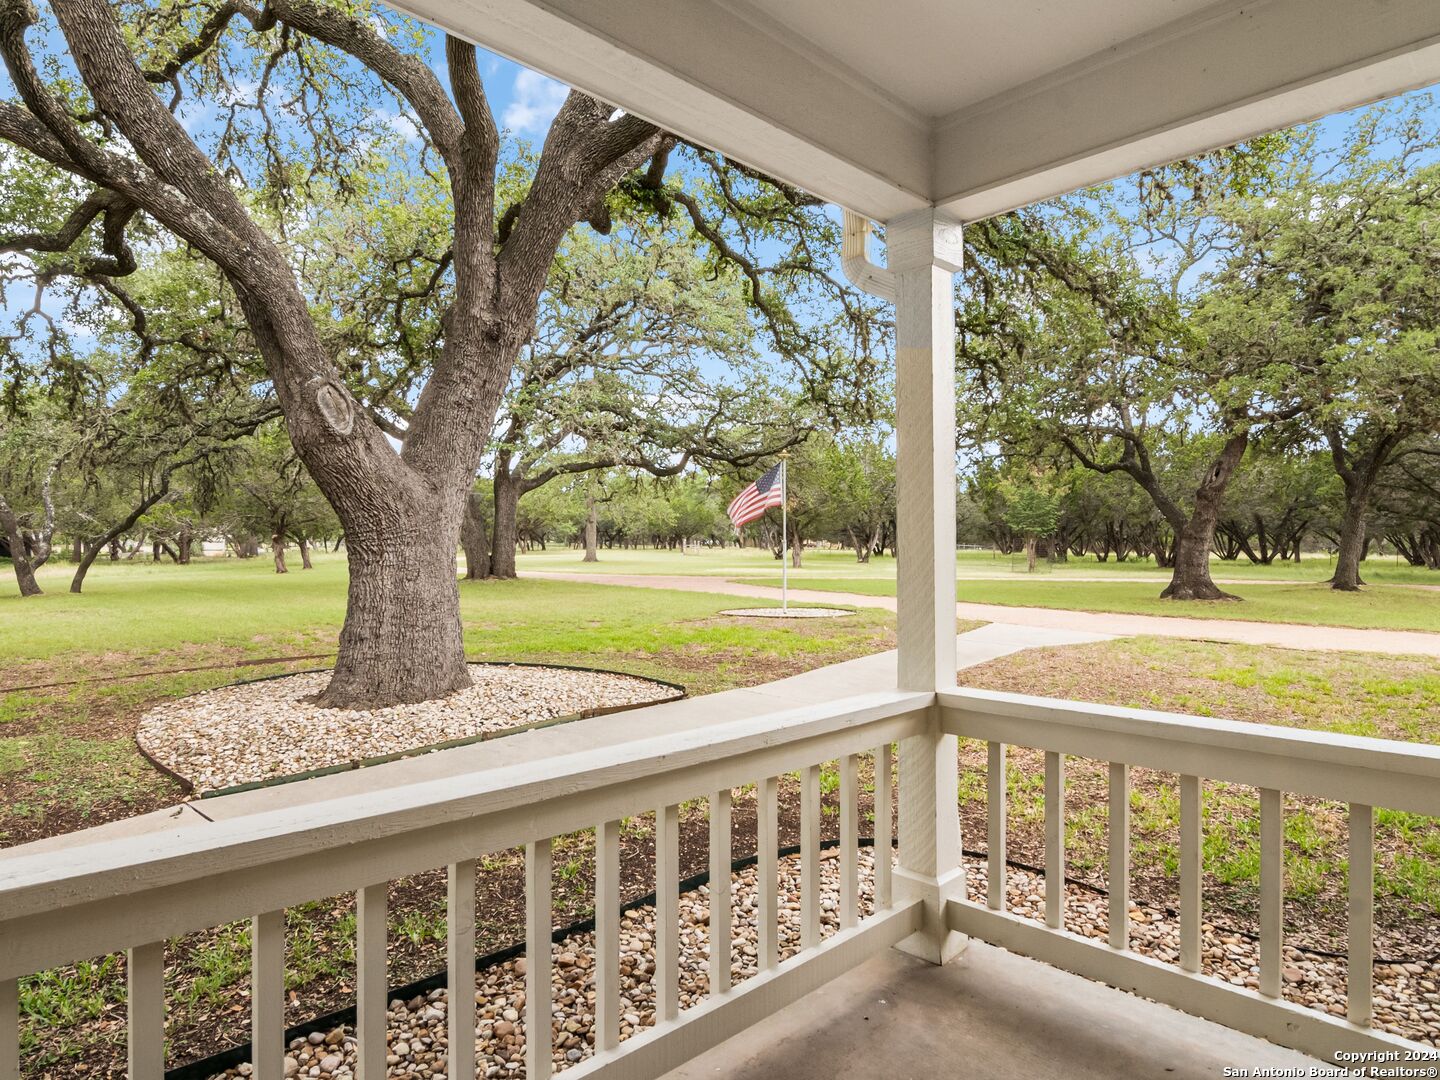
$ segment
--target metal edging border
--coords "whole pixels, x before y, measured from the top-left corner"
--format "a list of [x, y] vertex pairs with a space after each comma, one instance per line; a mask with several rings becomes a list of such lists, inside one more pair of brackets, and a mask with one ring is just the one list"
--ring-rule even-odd
[[[660, 679], [615, 670], [577, 665], [533, 662], [466, 661], [471, 666], [555, 669], [627, 677], [669, 688], [672, 694], [639, 703], [594, 708], [504, 729], [370, 757], [353, 759], [325, 767], [204, 791], [197, 796], [195, 784], [155, 758], [140, 742], [137, 730], [134, 740], [137, 751], [154, 768], [177, 783], [185, 796], [201, 800], [272, 787], [354, 770], [465, 746], [524, 732], [685, 699], [689, 693], [683, 685]], [[326, 669], [308, 669], [301, 671], [285, 672], [227, 683], [213, 689], [255, 684], [304, 674], [323, 673]]]

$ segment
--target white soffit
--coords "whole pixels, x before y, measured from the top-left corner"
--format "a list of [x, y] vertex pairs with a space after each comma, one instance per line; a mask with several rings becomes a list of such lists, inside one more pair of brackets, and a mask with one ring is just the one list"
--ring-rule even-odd
[[461, 36], [879, 221], [930, 203], [970, 220], [1440, 80], [1440, 0], [1262, 0], [1214, 4], [1197, 0], [694, 0], [401, 0], [403, 8]]

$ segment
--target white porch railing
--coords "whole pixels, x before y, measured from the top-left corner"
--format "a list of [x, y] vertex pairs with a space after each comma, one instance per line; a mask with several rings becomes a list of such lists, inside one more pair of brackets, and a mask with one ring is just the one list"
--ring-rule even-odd
[[[596, 1054], [569, 1071], [577, 1077], [655, 1077], [920, 929], [923, 904], [891, 902], [888, 860], [879, 860], [873, 914], [860, 920], [857, 757], [877, 755], [877, 823], [888, 829], [890, 745], [933, 728], [933, 694], [895, 692], [872, 694], [616, 747], [121, 841], [73, 848], [62, 855], [0, 856], [0, 1080], [13, 1080], [19, 1071], [17, 981], [22, 976], [102, 954], [128, 949], [128, 1035], [130, 1080], [160, 1080], [164, 1071], [164, 941], [246, 917], [252, 919], [252, 1057], [257, 1080], [281, 1080], [284, 1060], [284, 908], [345, 891], [357, 892], [357, 1049], [360, 1080], [386, 1076], [386, 883], [440, 865], [448, 866], [447, 955], [450, 987], [472, 987], [475, 975], [475, 867], [480, 855], [526, 846], [526, 1075], [532, 1080], [552, 1074], [551, 838], [593, 827], [597, 832]], [[702, 795], [712, 800], [712, 874], [729, 881], [729, 798], [732, 788], [759, 785], [759, 974], [731, 987], [728, 918], [716, 919], [709, 1000], [679, 1013], [679, 803]], [[620, 1042], [619, 913], [619, 821], [651, 810], [656, 814], [655, 1028]], [[776, 777], [801, 773], [802, 949], [783, 963], [779, 961]], [[821, 942], [819, 765], [840, 761], [842, 812], [840, 929]], [[456, 992], [448, 1010], [448, 1079], [474, 1080], [476, 1019], [469, 993]]]
[[[1338, 1053], [1417, 1049], [1416, 1044], [1372, 1028], [1374, 850], [1374, 809], [1378, 807], [1440, 817], [1440, 748], [1389, 741], [974, 690], [939, 693], [940, 724], [947, 733], [988, 742], [988, 893], [985, 905], [953, 901], [947, 907], [952, 929], [1334, 1063]], [[1347, 1017], [1342, 1020], [1281, 999], [1283, 940], [1283, 795], [1288, 792], [1349, 803], [1348, 964]], [[1259, 990], [1254, 992], [1201, 974], [1202, 779], [1229, 781], [1259, 788], [1261, 823]], [[1129, 951], [1129, 769], [1138, 766], [1180, 775], [1180, 965], [1175, 967]], [[1063, 930], [1065, 754], [1109, 763], [1108, 945]], [[1003, 769], [1007, 744], [1045, 751], [1045, 926], [1004, 911], [1006, 790]]]
[[[533, 945], [526, 968], [527, 1078], [551, 1075], [551, 840], [582, 829], [596, 829], [596, 1053], [568, 1071], [574, 1077], [653, 1078], [756, 1022], [868, 957], [936, 923], [1332, 1061], [1337, 1052], [1416, 1049], [1417, 1045], [1370, 1028], [1374, 806], [1440, 816], [1440, 748], [975, 691], [871, 694], [620, 746], [120, 841], [71, 848], [63, 855], [0, 855], [0, 1080], [19, 1075], [17, 980], [31, 973], [118, 950], [128, 950], [129, 1063], [131, 1080], [159, 1080], [163, 1073], [164, 941], [241, 918], [253, 919], [252, 1047], [258, 1080], [278, 1080], [284, 1067], [284, 908], [348, 890], [357, 892], [357, 1047], [360, 1080], [386, 1075], [386, 882], [442, 865], [448, 866], [448, 967], [451, 987], [471, 985], [475, 954], [474, 870], [481, 855], [526, 846], [526, 939]], [[989, 892], [986, 905], [951, 899], [940, 912], [892, 898], [889, 859], [876, 859], [874, 915], [859, 917], [857, 758], [874, 753], [879, 851], [892, 836], [891, 746], [931, 753], [946, 734], [990, 743]], [[1330, 1017], [1281, 1000], [1282, 791], [1348, 802], [1352, 808], [1349, 1020]], [[679, 1010], [678, 805], [697, 796], [709, 799], [712, 881], [729, 878], [730, 790], [754, 783], [758, 802], [758, 974], [732, 987], [728, 906], [712, 911], [709, 999]], [[1254, 785], [1262, 792], [1262, 914], [1260, 991], [1247, 991], [1201, 974], [1201, 777]], [[1181, 775], [1181, 964], [1174, 968], [1128, 950], [1128, 771], [1136, 765]], [[1065, 754], [1110, 761], [1110, 942], [1099, 944], [1062, 929]], [[655, 1027], [620, 1041], [619, 821], [651, 810], [656, 813]], [[1047, 927], [1005, 912], [1005, 746], [1046, 751]], [[780, 963], [777, 881], [777, 776], [801, 774], [801, 951]], [[839, 931], [821, 939], [819, 765], [837, 760], [841, 806]], [[474, 1020], [452, 994], [447, 1077], [472, 1080], [475, 1070]], [[937, 779], [933, 807], [957, 796]]]

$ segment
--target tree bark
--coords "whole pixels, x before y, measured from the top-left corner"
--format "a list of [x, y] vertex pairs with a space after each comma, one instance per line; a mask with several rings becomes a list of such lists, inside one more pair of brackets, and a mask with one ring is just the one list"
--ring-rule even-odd
[[1360, 565], [1368, 551], [1367, 521], [1370, 502], [1379, 475], [1402, 436], [1401, 431], [1391, 432], [1375, 440], [1367, 452], [1353, 459], [1346, 451], [1343, 433], [1332, 427], [1326, 432], [1335, 469], [1342, 482], [1344, 494], [1344, 510], [1341, 522], [1336, 567], [1330, 583], [1334, 590], [1357, 591], [1365, 584], [1360, 575]]
[[276, 574], [284, 574], [288, 572], [285, 560], [285, 544], [283, 538], [278, 534], [273, 534], [271, 540], [272, 555]]
[[310, 547], [307, 538], [303, 536], [297, 538], [297, 544], [302, 560], [302, 569], [306, 570], [313, 569], [313, 566], [310, 555]]
[[478, 580], [489, 577], [491, 568], [489, 534], [480, 510], [481, 499], [478, 493], [470, 492], [466, 499], [461, 528], [461, 545], [465, 554], [467, 580]]
[[0, 497], [0, 528], [4, 529], [14, 572], [16, 576], [21, 597], [42, 595], [43, 591], [36, 580], [35, 567], [30, 557], [16, 517], [6, 501]]
[[513, 579], [517, 578], [516, 553], [518, 538], [517, 518], [518, 504], [521, 493], [520, 484], [509, 476], [505, 469], [497, 468], [494, 484], [494, 507], [495, 519], [493, 525], [490, 564], [490, 576], [501, 579]]
[[1174, 567], [1171, 581], [1160, 598], [1183, 600], [1235, 600], [1239, 598], [1220, 590], [1210, 577], [1209, 559], [1222, 501], [1230, 479], [1243, 457], [1248, 441], [1248, 432], [1231, 436], [1205, 474], [1196, 490], [1193, 510], [1183, 524], [1177, 521]]
[[189, 526], [185, 525], [181, 529], [177, 539], [177, 546], [179, 554], [178, 562], [182, 565], [189, 565], [192, 557], [193, 535]]
[[1037, 553], [1038, 543], [1037, 538], [1030, 536], [1026, 536], [1024, 545], [1027, 563], [1027, 573], [1034, 573], [1037, 563]]
[[583, 562], [598, 562], [597, 542], [598, 538], [598, 519], [597, 502], [592, 494], [588, 499], [587, 517], [584, 528], [584, 549]]
[[464, 492], [458, 490], [450, 501], [437, 500], [431, 511], [404, 522], [382, 523], [371, 529], [349, 529], [345, 535], [349, 577], [348, 607], [334, 674], [319, 702], [327, 707], [372, 708], [377, 700], [389, 703], [414, 703], [446, 696], [471, 684], [464, 654], [455, 555], [458, 544]]

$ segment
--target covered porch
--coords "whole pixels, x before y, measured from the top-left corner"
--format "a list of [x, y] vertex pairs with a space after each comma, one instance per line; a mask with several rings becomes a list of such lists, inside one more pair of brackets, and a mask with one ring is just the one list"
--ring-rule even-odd
[[[1433, 748], [956, 688], [953, 275], [961, 264], [963, 222], [1440, 79], [1440, 9], [1422, 0], [1270, 0], [1259, 5], [1098, 1], [1026, 8], [988, 5], [768, 3], [411, 0], [411, 12], [846, 208], [846, 273], [897, 307], [899, 652], [748, 690], [592, 720], [263, 793], [244, 794], [9, 851], [0, 856], [0, 1080], [19, 1076], [18, 980], [43, 969], [118, 950], [127, 951], [129, 1076], [154, 1080], [164, 1075], [165, 941], [236, 919], [252, 919], [252, 1075], [286, 1078], [285, 908], [344, 890], [357, 893], [354, 1072], [368, 1080], [389, 1075], [386, 883], [437, 866], [448, 868], [448, 984], [469, 988], [475, 965], [473, 874], [485, 853], [526, 846], [528, 942], [552, 935], [552, 838], [586, 828], [597, 833], [593, 977], [578, 1006], [590, 1019], [578, 1061], [556, 1053], [566, 1029], [549, 948], [527, 950], [524, 1061], [497, 1073], [476, 1059], [476, 1016], [451, 992], [442, 1076], [548, 1076], [561, 1065], [574, 1077], [941, 1075], [1214, 1076], [1225, 1067], [1306, 1067], [1421, 1049], [1373, 1025], [1373, 832], [1376, 807], [1440, 816], [1440, 752]], [[1349, 998], [1341, 1016], [1284, 998], [1283, 828], [1287, 792], [1350, 804]], [[1201, 854], [1205, 781], [1252, 785], [1261, 790], [1261, 921], [1254, 988], [1205, 972]], [[1167, 962], [1132, 949], [1128, 899], [1130, 770], [1141, 766], [1178, 776], [1181, 837], [1176, 957]], [[704, 800], [710, 821], [711, 882], [730, 881], [732, 793], [753, 786], [758, 807], [755, 905], [714, 904], [707, 915], [705, 994], [681, 1001], [678, 806]], [[1066, 755], [1109, 762], [1108, 939], [1100, 943], [1064, 926]], [[654, 1023], [621, 1039], [619, 837], [625, 819], [655, 814]], [[1010, 745], [1045, 752], [1044, 922], [1007, 910], [1005, 762]], [[794, 774], [801, 789], [797, 946], [782, 958], [777, 779]], [[958, 737], [988, 744], [986, 837], [962, 840], [955, 798]], [[821, 906], [820, 773], [831, 762], [840, 780], [834, 919]], [[970, 895], [963, 846], [986, 848], [987, 891]], [[861, 883], [861, 834], [894, 854]], [[875, 775], [874, 821], [861, 821], [857, 775], [863, 765]], [[740, 923], [754, 925], [753, 972], [732, 951]], [[869, 239], [871, 221], [886, 225], [883, 261]]]

